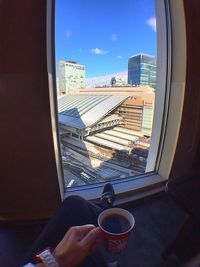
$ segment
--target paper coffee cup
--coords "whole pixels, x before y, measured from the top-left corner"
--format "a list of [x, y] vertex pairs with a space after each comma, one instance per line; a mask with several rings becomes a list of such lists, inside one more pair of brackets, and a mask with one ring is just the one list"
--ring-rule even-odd
[[132, 231], [135, 224], [135, 220], [132, 214], [126, 210], [119, 208], [111, 208], [102, 212], [98, 217], [98, 224], [101, 230], [103, 238], [103, 242], [107, 250], [111, 252], [118, 253], [122, 252], [125, 248], [127, 244], [130, 235]]

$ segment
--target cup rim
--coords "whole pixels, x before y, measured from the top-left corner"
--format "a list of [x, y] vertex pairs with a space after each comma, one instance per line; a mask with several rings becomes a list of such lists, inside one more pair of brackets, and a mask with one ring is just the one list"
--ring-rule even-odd
[[[133, 228], [135, 224], [135, 220], [133, 214], [132, 214], [128, 211], [124, 209], [120, 208], [111, 208], [107, 209], [101, 212], [98, 217], [98, 225], [103, 232], [109, 235], [118, 236], [120, 236], [128, 234]], [[130, 221], [128, 222], [132, 225], [131, 226], [126, 232], [118, 233], [114, 233], [106, 231], [101, 225], [100, 220], [102, 216], [105, 216], [105, 214], [109, 214], [111, 212], [113, 211], [114, 214], [120, 214], [122, 213], [127, 215], [129, 215], [125, 217]], [[131, 217], [132, 219], [132, 224], [129, 219]], [[127, 218], [128, 216], [129, 218]]]

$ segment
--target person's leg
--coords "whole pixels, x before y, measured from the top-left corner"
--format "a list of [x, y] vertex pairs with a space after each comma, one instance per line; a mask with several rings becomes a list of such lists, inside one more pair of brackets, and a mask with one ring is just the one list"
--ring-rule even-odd
[[[31, 260], [33, 256], [38, 252], [46, 248], [46, 247], [50, 247], [55, 248], [62, 239], [65, 234], [71, 226], [77, 226], [87, 224], [93, 224], [97, 227], [97, 220], [98, 216], [102, 211], [107, 206], [103, 204], [100, 205], [87, 201], [80, 197], [76, 196], [72, 196], [65, 199], [61, 206], [46, 226], [36, 241], [33, 245], [27, 257], [26, 258], [26, 262]], [[86, 261], [89, 265], [90, 259]], [[87, 266], [85, 263], [81, 266]]]

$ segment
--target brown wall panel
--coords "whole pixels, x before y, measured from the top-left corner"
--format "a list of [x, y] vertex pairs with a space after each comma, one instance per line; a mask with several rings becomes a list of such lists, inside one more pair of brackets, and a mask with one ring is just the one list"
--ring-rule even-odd
[[1, 151], [0, 160], [1, 164], [0, 169], [0, 219], [26, 219], [50, 217], [61, 201], [59, 189], [52, 136], [50, 110], [46, 50], [46, 1], [42, 0], [15, 0], [11, 1], [3, 0], [0, 3], [0, 34], [1, 38], [0, 47], [0, 120], [1, 124], [0, 137], [0, 147]]
[[184, 5], [186, 25], [187, 47], [187, 61], [186, 82], [185, 97], [184, 104], [183, 115], [179, 137], [177, 148], [175, 155], [171, 173], [171, 178], [177, 177], [182, 175], [186, 175], [194, 173], [200, 173], [199, 162], [200, 164], [199, 152], [200, 128], [200, 92], [199, 88], [200, 84], [200, 51], [199, 47], [200, 41], [200, 22], [199, 18], [200, 10], [200, 2], [197, 0], [184, 0]]

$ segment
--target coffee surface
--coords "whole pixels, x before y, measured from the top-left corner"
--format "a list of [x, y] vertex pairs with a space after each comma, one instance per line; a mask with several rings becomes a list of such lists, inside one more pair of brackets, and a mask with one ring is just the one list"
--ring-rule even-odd
[[110, 215], [105, 218], [104, 219], [102, 223], [102, 228], [108, 232], [117, 234], [125, 232], [129, 230], [130, 228], [130, 224], [129, 222], [124, 216], [116, 214], [112, 214], [114, 215]]

